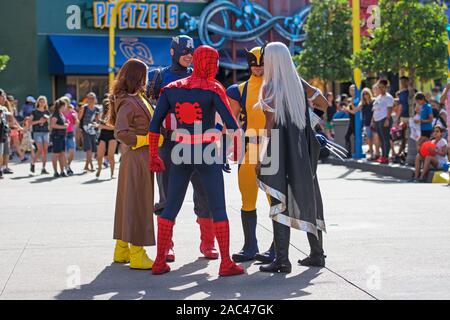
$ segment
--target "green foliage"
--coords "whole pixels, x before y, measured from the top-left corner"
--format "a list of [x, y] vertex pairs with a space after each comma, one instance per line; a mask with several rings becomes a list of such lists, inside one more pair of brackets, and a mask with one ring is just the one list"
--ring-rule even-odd
[[374, 72], [391, 71], [396, 73], [401, 69], [407, 69], [412, 76], [417, 76], [422, 79], [445, 78], [447, 66], [447, 38], [446, 29], [447, 19], [443, 8], [436, 2], [423, 4], [416, 0], [379, 0], [381, 20], [381, 26], [374, 31], [373, 38], [364, 45], [362, 51], [353, 57], [352, 65], [359, 67], [365, 72]]
[[304, 77], [309, 79], [318, 77], [326, 81], [349, 81], [352, 77], [351, 57], [352, 55], [352, 27], [351, 23], [352, 13], [348, 0], [311, 0], [312, 6], [311, 12], [306, 22], [305, 29], [308, 35], [304, 43], [304, 50], [298, 55], [294, 57], [299, 73]]
[[1, 71], [5, 69], [8, 62], [10, 58], [9, 57], [9, 56], [4, 55], [0, 55], [0, 71]]

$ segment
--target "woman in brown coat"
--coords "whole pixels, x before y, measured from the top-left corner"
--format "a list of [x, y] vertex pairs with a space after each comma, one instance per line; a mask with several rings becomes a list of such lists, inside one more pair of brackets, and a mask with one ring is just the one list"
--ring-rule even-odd
[[155, 246], [153, 215], [153, 175], [147, 167], [149, 159], [147, 133], [153, 113], [153, 109], [150, 103], [143, 94], [147, 84], [147, 66], [139, 60], [131, 59], [124, 64], [118, 74], [110, 96], [111, 104], [110, 122], [115, 125], [115, 136], [125, 147], [120, 166], [115, 214], [114, 237], [117, 241], [114, 254], [114, 261], [118, 263], [130, 263], [130, 269], [152, 269], [153, 261], [149, 259], [143, 246]]

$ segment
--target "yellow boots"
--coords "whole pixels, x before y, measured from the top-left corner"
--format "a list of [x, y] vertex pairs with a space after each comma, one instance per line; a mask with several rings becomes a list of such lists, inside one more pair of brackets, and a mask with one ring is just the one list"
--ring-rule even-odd
[[147, 256], [146, 251], [142, 248], [144, 247], [130, 245], [130, 268], [134, 269], [138, 269], [147, 270], [152, 269], [153, 265], [153, 261]]
[[114, 255], [114, 262], [119, 263], [130, 263], [130, 268], [135, 269], [147, 270], [152, 269], [153, 265], [153, 261], [147, 256], [146, 252], [143, 247], [139, 246], [130, 245], [130, 248], [127, 243], [123, 241], [118, 240], [116, 244]]
[[129, 244], [125, 242], [120, 240], [117, 240], [114, 253], [114, 262], [117, 263], [129, 263], [130, 261], [130, 250], [128, 245]]

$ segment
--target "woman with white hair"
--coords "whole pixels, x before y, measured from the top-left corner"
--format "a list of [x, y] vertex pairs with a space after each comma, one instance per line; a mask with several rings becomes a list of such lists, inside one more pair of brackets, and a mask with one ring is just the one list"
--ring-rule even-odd
[[[306, 231], [311, 249], [311, 253], [309, 257], [298, 262], [302, 265], [309, 266], [325, 266], [325, 258], [322, 246], [322, 236], [321, 232], [325, 230], [322, 201], [316, 173], [320, 150], [320, 145], [311, 126], [310, 115], [307, 99], [322, 113], [328, 108], [328, 102], [319, 90], [311, 86], [299, 77], [289, 51], [284, 43], [274, 42], [268, 44], [264, 50], [265, 78], [260, 94], [258, 106], [263, 108], [266, 118], [267, 136], [269, 140], [267, 149], [258, 168], [258, 184], [270, 197], [271, 202], [270, 215], [273, 221], [274, 239], [276, 258], [271, 264], [261, 266], [259, 271], [290, 273], [292, 268], [288, 257], [290, 236], [290, 228]], [[271, 170], [275, 164], [278, 170]]]

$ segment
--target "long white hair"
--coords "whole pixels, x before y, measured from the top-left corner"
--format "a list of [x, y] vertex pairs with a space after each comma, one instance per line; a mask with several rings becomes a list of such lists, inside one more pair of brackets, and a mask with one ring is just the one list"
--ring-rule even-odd
[[289, 120], [300, 129], [306, 128], [306, 112], [305, 93], [299, 76], [297, 72], [289, 51], [286, 45], [280, 42], [272, 42], [267, 45], [264, 52], [264, 81], [261, 89], [257, 106], [261, 107], [268, 106], [275, 110], [275, 120], [285, 126]]

